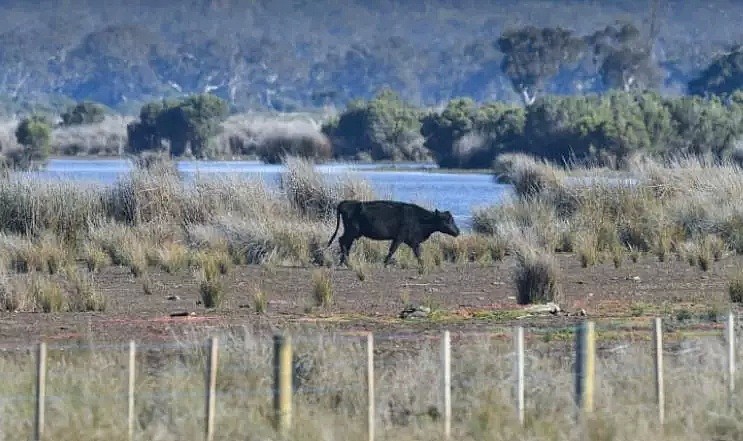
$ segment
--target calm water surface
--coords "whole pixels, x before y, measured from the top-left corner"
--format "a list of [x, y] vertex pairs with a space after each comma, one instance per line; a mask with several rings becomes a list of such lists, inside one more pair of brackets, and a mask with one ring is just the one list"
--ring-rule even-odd
[[[451, 210], [461, 227], [468, 228], [471, 220], [471, 212], [474, 207], [499, 203], [503, 196], [511, 190], [510, 186], [495, 183], [490, 174], [457, 174], [436, 172], [435, 166], [427, 166], [430, 170], [420, 170], [421, 164], [405, 164], [395, 165], [396, 170], [378, 170], [383, 165], [371, 164], [327, 164], [317, 166], [318, 170], [329, 176], [337, 176], [351, 172], [368, 181], [380, 196], [403, 201], [428, 204], [441, 210]], [[33, 174], [41, 178], [100, 182], [104, 184], [111, 184], [120, 176], [128, 173], [132, 167], [125, 159], [89, 159], [81, 160], [64, 158], [50, 160], [46, 169]], [[178, 168], [186, 178], [192, 177], [196, 174], [208, 175], [213, 174], [225, 174], [262, 177], [268, 185], [275, 186], [278, 182], [278, 177], [283, 167], [279, 165], [271, 165], [250, 161], [178, 161]]]

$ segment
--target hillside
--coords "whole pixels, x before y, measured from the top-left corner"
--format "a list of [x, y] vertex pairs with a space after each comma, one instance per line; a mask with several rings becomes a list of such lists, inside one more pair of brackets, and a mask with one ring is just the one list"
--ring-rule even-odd
[[[27, 2], [20, 0], [4, 0], [0, 20], [0, 101], [6, 113], [41, 103], [55, 105], [85, 99], [97, 101], [124, 112], [137, 112], [142, 101], [167, 96], [208, 91], [227, 99], [236, 110], [271, 109], [287, 111], [332, 105], [342, 107], [352, 98], [368, 98], [386, 84], [416, 105], [433, 105], [464, 94], [478, 100], [519, 99], [501, 70], [502, 56], [495, 41], [505, 29], [527, 26], [564, 26], [578, 35], [588, 35], [619, 20], [631, 20], [643, 34], [649, 33], [652, 2], [604, 1], [505, 0], [496, 4], [480, 0], [454, 1], [440, 0], [394, 2], [381, 0], [373, 2], [285, 1], [186, 0], [177, 3], [160, 0], [128, 2], [81, 0]], [[666, 77], [661, 88], [667, 92], [685, 91], [686, 83], [703, 69], [714, 54], [743, 39], [739, 24], [743, 19], [743, 8], [733, 0], [717, 0], [705, 3], [660, 0], [657, 16], [657, 37], [653, 51]], [[561, 74], [549, 85], [551, 93], [575, 93], [570, 72]]]

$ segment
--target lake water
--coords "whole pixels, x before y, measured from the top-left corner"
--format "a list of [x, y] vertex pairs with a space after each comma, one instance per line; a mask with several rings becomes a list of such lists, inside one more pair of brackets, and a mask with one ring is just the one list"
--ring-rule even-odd
[[[468, 228], [470, 224], [472, 209], [477, 206], [497, 204], [505, 194], [511, 191], [511, 186], [496, 184], [490, 174], [481, 173], [461, 174], [437, 172], [434, 165], [426, 165], [427, 170], [420, 170], [421, 164], [395, 164], [396, 170], [379, 170], [380, 167], [389, 167], [389, 165], [369, 164], [325, 164], [316, 166], [319, 171], [329, 176], [343, 174], [353, 171], [358, 176], [368, 181], [379, 195], [397, 200], [426, 204], [442, 210], [451, 210], [461, 228]], [[64, 158], [50, 160], [46, 168], [33, 174], [41, 178], [52, 179], [64, 179], [99, 182], [103, 184], [113, 183], [118, 177], [129, 172], [131, 168], [130, 162], [123, 159], [87, 159], [81, 160]], [[205, 175], [214, 174], [233, 174], [263, 178], [271, 186], [278, 184], [278, 177], [283, 168], [281, 165], [270, 165], [255, 161], [192, 161], [184, 160], [177, 163], [179, 169], [186, 178], [197, 173]]]

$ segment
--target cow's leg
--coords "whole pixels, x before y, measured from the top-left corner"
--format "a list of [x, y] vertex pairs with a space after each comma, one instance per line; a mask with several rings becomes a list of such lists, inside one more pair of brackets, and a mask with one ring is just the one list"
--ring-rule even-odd
[[399, 239], [394, 239], [391, 244], [387, 255], [385, 259], [384, 260], [384, 266], [386, 267], [389, 263], [394, 253], [395, 253], [401, 242]]
[[349, 258], [351, 248], [355, 239], [356, 238], [352, 235], [343, 234], [339, 239], [341, 254], [340, 265], [348, 265], [348, 256]]
[[415, 245], [411, 245], [411, 247], [418, 262], [421, 268], [425, 267], [424, 266], [424, 262], [422, 258], [421, 251], [421, 244], [413, 244]]

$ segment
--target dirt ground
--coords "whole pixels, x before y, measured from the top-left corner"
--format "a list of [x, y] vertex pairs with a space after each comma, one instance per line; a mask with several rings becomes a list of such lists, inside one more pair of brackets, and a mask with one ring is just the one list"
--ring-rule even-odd
[[[272, 333], [284, 329], [347, 331], [351, 333], [373, 330], [378, 338], [439, 332], [446, 328], [454, 333], [506, 333], [517, 324], [558, 337], [565, 328], [584, 319], [579, 313], [583, 309], [607, 338], [614, 334], [627, 336], [650, 325], [650, 317], [661, 315], [673, 327], [694, 332], [718, 332], [729, 306], [728, 280], [743, 264], [740, 256], [729, 256], [714, 264], [707, 272], [674, 258], [666, 263], [647, 255], [634, 264], [628, 257], [618, 270], [611, 262], [583, 269], [575, 255], [562, 254], [558, 256], [561, 313], [528, 314], [515, 300], [516, 291], [512, 276], [515, 262], [512, 258], [490, 265], [444, 265], [421, 275], [416, 269], [370, 267], [362, 282], [352, 270], [337, 267], [330, 269], [334, 298], [332, 306], [324, 309], [312, 306], [312, 268], [242, 266], [233, 268], [224, 278], [227, 300], [221, 308], [209, 311], [200, 304], [198, 283], [190, 272], [172, 274], [150, 271], [150, 294], [145, 293], [142, 279], [137, 279], [124, 268], [110, 267], [96, 275], [96, 287], [107, 296], [107, 311], [84, 313], [0, 313], [0, 348], [19, 348], [43, 340], [51, 343], [72, 342], [123, 342], [132, 339], [142, 342], [155, 342], [173, 339], [184, 333], [203, 332], [205, 336], [215, 328], [245, 326], [256, 332]], [[401, 319], [400, 314], [408, 304], [428, 306], [432, 312], [429, 317]], [[253, 294], [258, 287], [268, 296], [267, 313], [257, 314], [254, 307]]]

